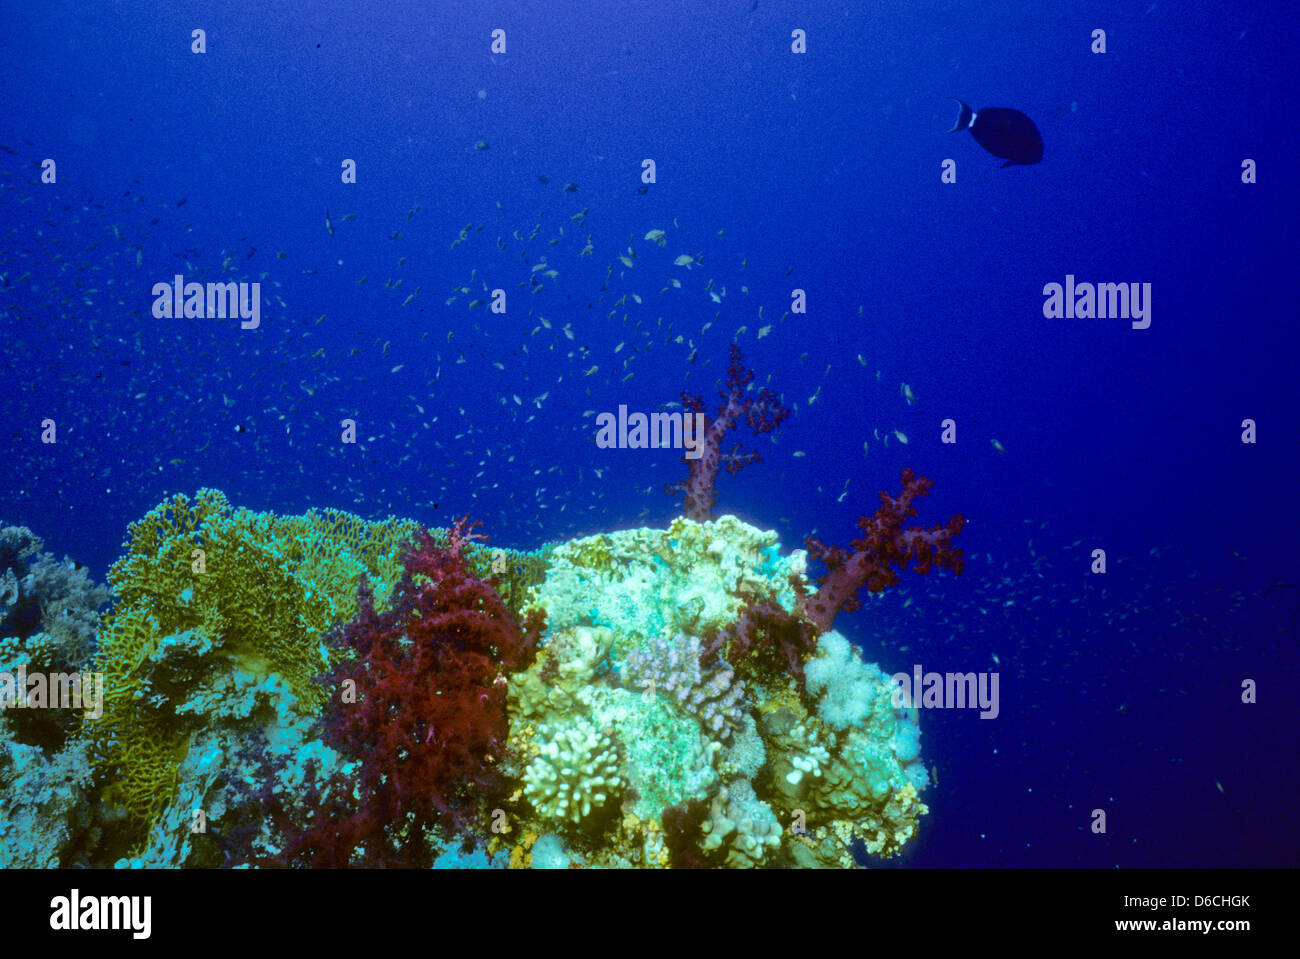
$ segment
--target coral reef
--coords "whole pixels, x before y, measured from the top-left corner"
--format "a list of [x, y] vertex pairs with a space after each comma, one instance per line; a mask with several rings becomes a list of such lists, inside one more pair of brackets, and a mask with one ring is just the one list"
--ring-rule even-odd
[[714, 485], [721, 466], [732, 476], [745, 467], [761, 461], [761, 457], [755, 450], [746, 450], [738, 443], [728, 452], [722, 452], [721, 445], [726, 434], [743, 422], [756, 436], [773, 431], [789, 416], [790, 410], [781, 404], [779, 396], [768, 388], [759, 389], [753, 396], [746, 394], [754, 378], [754, 371], [744, 366], [740, 348], [733, 343], [730, 349], [730, 361], [726, 390], [719, 393], [722, 402], [712, 419], [706, 413], [701, 396], [682, 393], [682, 402], [689, 414], [703, 414], [705, 427], [700, 454], [697, 458], [682, 457], [688, 468], [688, 478], [665, 489], [668, 494], [684, 493], [683, 514], [688, 518], [697, 521], [709, 520], [715, 500]]
[[633, 688], [668, 694], [699, 721], [707, 734], [719, 739], [729, 739], [733, 729], [743, 722], [744, 683], [734, 679], [734, 671], [723, 661], [705, 670], [701, 666], [701, 643], [697, 637], [678, 636], [671, 639], [654, 639], [629, 653], [623, 667], [624, 681]]
[[98, 610], [108, 599], [108, 589], [91, 581], [87, 569], [65, 556], [62, 562], [43, 550], [44, 542], [26, 527], [0, 526], [0, 710], [0, 848], [0, 867], [63, 867], [86, 864], [88, 851], [103, 834], [99, 824], [86, 815], [93, 784], [88, 742], [76, 735], [86, 714], [93, 713], [93, 697], [78, 708], [37, 708], [68, 705], [53, 699], [54, 689], [82, 691], [81, 679], [93, 656]]
[[77, 742], [50, 756], [42, 747], [14, 742], [0, 730], [0, 824], [0, 868], [57, 868], [85, 864], [84, 849], [93, 844], [92, 834], [99, 830], [84, 816], [91, 777], [86, 742]]
[[[80, 686], [79, 676], [90, 669], [100, 609], [109, 599], [109, 589], [92, 581], [86, 568], [65, 556], [61, 562], [43, 549], [43, 541], [25, 527], [1, 527], [0, 532], [0, 665], [8, 676], [20, 670], [32, 676], [48, 677], [50, 683], [65, 682]], [[0, 682], [0, 708], [5, 708], [10, 735], [17, 742], [41, 746], [49, 752], [61, 748], [81, 722], [76, 712], [65, 709], [12, 709], [29, 690], [20, 690]]]
[[[13, 714], [0, 717], [0, 862], [18, 865], [528, 867], [852, 867], [866, 856], [897, 856], [917, 832], [927, 782], [916, 712], [893, 707], [891, 679], [830, 625], [838, 608], [853, 608], [858, 588], [883, 589], [907, 566], [961, 570], [962, 554], [950, 545], [962, 518], [928, 530], [903, 527], [930, 484], [904, 470], [901, 497], [886, 497], [850, 553], [808, 540], [808, 551], [783, 552], [777, 536], [729, 516], [598, 534], [528, 554], [487, 548], [467, 520], [434, 532], [397, 519], [375, 524], [329, 510], [287, 517], [234, 508], [215, 490], [171, 498], [132, 527], [125, 555], [109, 571], [116, 604], [93, 642], [102, 591], [74, 563], [54, 564], [30, 530], [0, 529], [1, 650], [12, 662], [96, 668], [109, 679], [102, 719], [65, 718], [54, 736]], [[746, 403], [747, 373], [733, 354], [732, 403], [779, 423], [768, 396]], [[805, 570], [809, 554], [829, 568], [815, 596]]]
[[193, 501], [182, 494], [173, 497], [130, 526], [127, 552], [108, 572], [116, 601], [99, 637], [94, 669], [106, 675], [104, 715], [90, 730], [100, 777], [107, 783], [106, 800], [124, 806], [142, 835], [172, 800], [191, 736], [207, 722], [203, 711], [180, 709], [189, 697], [222, 683], [225, 675], [241, 671], [259, 679], [277, 674], [287, 682], [303, 712], [319, 712], [325, 693], [312, 679], [331, 666], [320, 637], [335, 623], [356, 614], [358, 581], [363, 575], [375, 583], [376, 603], [385, 601], [398, 577], [402, 547], [416, 527], [405, 520], [371, 523], [332, 509], [292, 517], [232, 508], [221, 492], [204, 488]]
[[[510, 678], [511, 736], [501, 770], [527, 784], [505, 808], [527, 837], [550, 833], [563, 837], [573, 863], [587, 866], [764, 867], [798, 864], [837, 867], [855, 864], [853, 849], [895, 856], [912, 836], [925, 807], [919, 800], [919, 744], [911, 718], [895, 714], [887, 676], [865, 663], [841, 634], [820, 634], [800, 613], [808, 588], [802, 552], [783, 556], [775, 537], [729, 517], [702, 523], [679, 518], [666, 531], [639, 529], [604, 534], [556, 546], [547, 580], [531, 593], [532, 605], [545, 610], [552, 629], [533, 667]], [[511, 855], [523, 862], [528, 852], [522, 844]]]

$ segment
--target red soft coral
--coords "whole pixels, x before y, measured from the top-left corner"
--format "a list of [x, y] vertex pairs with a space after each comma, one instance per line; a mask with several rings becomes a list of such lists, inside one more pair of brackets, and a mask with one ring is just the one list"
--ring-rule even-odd
[[[364, 865], [426, 867], [430, 864], [430, 832], [468, 837], [482, 830], [474, 820], [483, 798], [500, 785], [493, 763], [507, 740], [506, 673], [526, 667], [533, 660], [541, 624], [532, 619], [521, 629], [491, 585], [475, 577], [466, 566], [463, 548], [478, 535], [461, 519], [440, 546], [427, 531], [420, 530], [388, 612], [376, 613], [371, 592], [363, 580], [358, 617], [336, 634], [335, 643], [354, 655], [341, 659], [326, 680], [333, 694], [325, 723], [325, 741], [358, 763], [354, 783], [336, 783], [329, 806], [318, 810], [314, 824], [305, 830], [290, 830], [282, 861], [324, 866]], [[347, 683], [355, 684], [355, 701], [346, 701]]]
[[947, 567], [959, 575], [964, 567], [963, 552], [950, 544], [963, 527], [966, 520], [959, 513], [947, 523], [927, 529], [903, 526], [904, 521], [916, 515], [914, 499], [927, 495], [933, 485], [929, 479], [915, 476], [911, 469], [902, 470], [902, 492], [897, 499], [882, 491], [880, 495], [881, 505], [872, 517], [859, 517], [858, 524], [865, 536], [851, 542], [852, 552], [836, 547], [828, 547], [810, 536], [805, 544], [810, 558], [822, 561], [830, 571], [819, 580], [820, 590], [806, 603], [805, 616], [823, 632], [830, 629], [839, 609], [852, 610], [859, 606], [856, 594], [862, 586], [877, 594], [898, 581], [897, 573], [915, 561], [917, 573], [926, 574], [932, 569]]

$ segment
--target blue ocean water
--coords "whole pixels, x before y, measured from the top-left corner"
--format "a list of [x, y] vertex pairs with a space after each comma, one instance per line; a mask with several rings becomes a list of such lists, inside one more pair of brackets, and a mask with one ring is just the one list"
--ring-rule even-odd
[[[912, 576], [836, 624], [887, 670], [999, 670], [1000, 716], [936, 710], [921, 717], [931, 812], [899, 866], [1295, 866], [1297, 615], [1300, 599], [1294, 240], [1297, 194], [1285, 166], [1298, 142], [1283, 38], [1296, 16], [1279, 5], [1207, 4], [640, 2], [625, 3], [350, 4], [9, 6], [0, 43], [0, 301], [5, 309], [3, 521], [28, 526], [102, 578], [131, 523], [171, 493], [218, 487], [236, 504], [291, 514], [319, 505], [440, 525], [468, 511], [499, 544], [525, 548], [606, 530], [668, 523], [680, 509], [662, 490], [684, 474], [677, 452], [597, 449], [592, 411], [657, 409], [688, 391], [712, 400], [731, 342], [796, 411], [760, 449], [765, 461], [718, 483], [718, 510], [778, 532], [791, 549], [809, 535], [844, 544], [908, 465], [935, 481], [918, 521], [965, 515], [966, 572]], [[262, 323], [153, 317], [151, 287], [175, 276], [262, 282]], [[1041, 164], [1003, 169], [965, 133], [946, 134], [958, 110], [948, 97], [1027, 112], [1046, 144]], [[1081, 281], [1151, 283], [1151, 321], [1045, 318], [1043, 286]], [[470, 304], [500, 286], [511, 300], [504, 316]], [[357, 421], [358, 445], [337, 442], [343, 418]], [[44, 418], [58, 422], [58, 444], [40, 442]], [[1106, 574], [1089, 573], [1094, 548], [1107, 551]], [[1242, 704], [1243, 681], [1258, 682], [1258, 703]], [[807, 31], [807, 53], [791, 52], [793, 29]], [[1242, 183], [1243, 160], [1256, 161], [1259, 183]], [[40, 182], [45, 158], [57, 161], [57, 182]], [[358, 182], [341, 183], [340, 162], [351, 158]], [[206, 53], [191, 53], [193, 29], [206, 31]], [[1106, 30], [1106, 53], [1091, 52], [1093, 30]], [[643, 159], [656, 161], [656, 182], [642, 184]], [[944, 160], [956, 160], [956, 183], [941, 182]], [[783, 317], [803, 289], [808, 311]]]

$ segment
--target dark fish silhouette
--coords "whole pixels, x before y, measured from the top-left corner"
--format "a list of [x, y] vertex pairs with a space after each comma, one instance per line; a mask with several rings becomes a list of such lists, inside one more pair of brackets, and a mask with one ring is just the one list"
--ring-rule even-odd
[[1013, 165], [1028, 165], [1040, 162], [1043, 154], [1042, 139], [1033, 121], [1022, 112], [1008, 108], [985, 108], [975, 112], [961, 100], [951, 97], [961, 106], [961, 112], [955, 125], [948, 133], [969, 129], [977, 143], [992, 155], [1004, 159], [1003, 168]]

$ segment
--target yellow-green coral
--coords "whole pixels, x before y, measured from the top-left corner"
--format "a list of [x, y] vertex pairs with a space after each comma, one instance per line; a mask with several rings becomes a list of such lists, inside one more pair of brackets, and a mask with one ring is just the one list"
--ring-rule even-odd
[[221, 492], [204, 489], [192, 500], [181, 494], [161, 504], [130, 529], [127, 552], [109, 571], [117, 602], [100, 636], [95, 670], [105, 673], [104, 715], [91, 727], [101, 774], [109, 784], [112, 798], [126, 807], [139, 825], [147, 825], [171, 799], [177, 765], [184, 755], [190, 724], [176, 714], [174, 704], [146, 694], [151, 660], [163, 638], [189, 629], [210, 641], [214, 652], [202, 668], [237, 667], [255, 676], [278, 674], [287, 682], [304, 710], [313, 711], [321, 706], [325, 692], [311, 680], [329, 667], [321, 632], [356, 615], [358, 578], [364, 573], [373, 585], [377, 605], [384, 606], [401, 572], [401, 558], [416, 526], [407, 520], [372, 523], [336, 510], [312, 511], [297, 517], [232, 508]]
[[544, 582], [551, 562], [552, 547], [548, 545], [534, 551], [522, 551], [475, 545], [466, 550], [466, 561], [470, 571], [480, 578], [493, 581], [494, 587], [511, 613], [519, 619], [530, 590]]
[[566, 559], [574, 566], [614, 576], [618, 571], [615, 558], [611, 549], [612, 543], [610, 537], [603, 533], [572, 542], [566, 552]]

